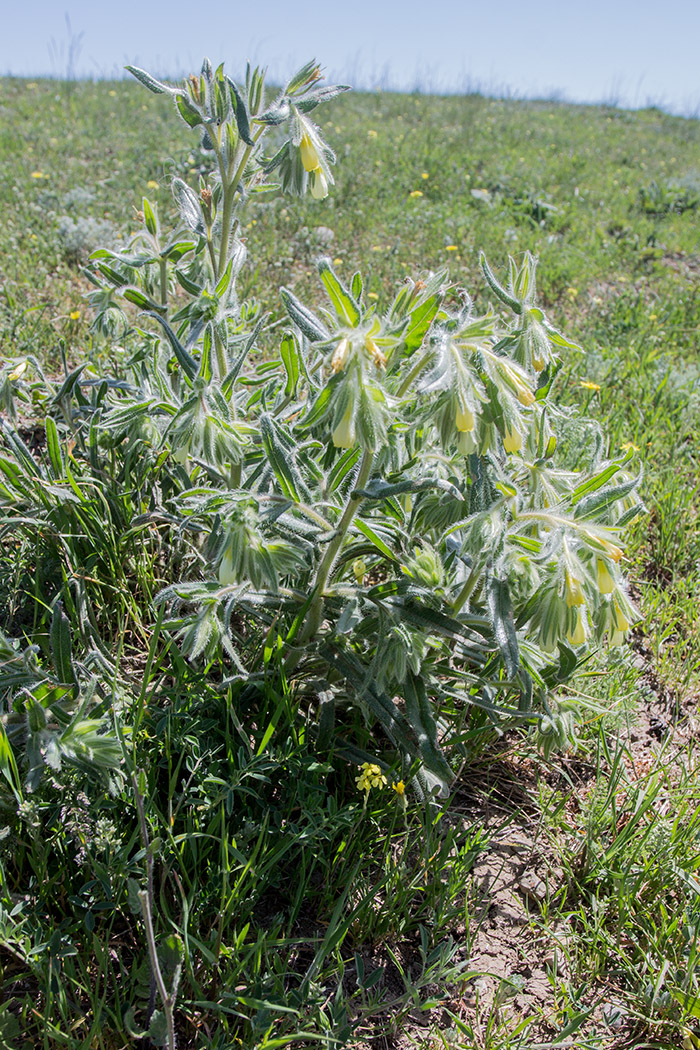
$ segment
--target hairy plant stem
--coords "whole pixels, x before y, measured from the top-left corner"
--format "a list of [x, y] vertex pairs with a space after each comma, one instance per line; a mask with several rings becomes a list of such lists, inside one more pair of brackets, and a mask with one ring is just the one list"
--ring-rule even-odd
[[366, 485], [374, 459], [374, 451], [367, 448], [364, 452], [359, 471], [354, 484], [354, 489], [349, 497], [333, 538], [329, 543], [325, 553], [318, 567], [312, 590], [314, 596], [299, 635], [299, 642], [305, 642], [316, 633], [321, 623], [324, 591], [338, 553], [352, 521], [363, 499], [361, 495], [355, 493]]
[[[138, 817], [140, 835], [145, 854], [147, 882], [147, 890], [143, 892], [148, 901], [148, 911], [151, 915], [154, 896], [153, 857], [151, 850], [145, 814], [144, 799], [139, 786], [138, 775], [135, 771], [132, 775], [132, 782]], [[149, 996], [147, 1015], [147, 1024], [149, 1024], [155, 1008], [157, 977], [151, 964]]]
[[415, 366], [411, 369], [399, 388], [397, 392], [398, 397], [404, 396], [410, 387], [413, 381], [416, 377], [425, 367], [433, 354], [433, 351], [429, 351], [421, 357]]
[[168, 1050], [176, 1050], [176, 1041], [174, 1017], [174, 1007], [175, 993], [167, 991], [158, 959], [150, 900], [148, 892], [144, 890], [137, 893], [141, 905], [152, 972], [155, 976], [158, 992], [160, 996], [167, 1027], [167, 1044]]
[[160, 257], [160, 281], [161, 303], [166, 314], [167, 314], [168, 302], [167, 262], [167, 259]]
[[470, 597], [480, 577], [482, 569], [480, 565], [475, 565], [472, 569], [466, 581], [452, 605], [452, 612], [455, 614], [461, 610]]

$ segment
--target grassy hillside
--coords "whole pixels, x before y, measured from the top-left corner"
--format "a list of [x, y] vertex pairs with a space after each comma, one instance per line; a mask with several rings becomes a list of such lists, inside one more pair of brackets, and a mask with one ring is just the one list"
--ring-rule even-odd
[[[567, 352], [557, 388], [561, 405], [582, 408], [601, 423], [613, 450], [636, 445], [648, 512], [634, 528], [628, 572], [642, 615], [629, 648], [596, 655], [566, 694], [589, 711], [575, 752], [544, 758], [523, 731], [476, 746], [443, 813], [379, 792], [364, 806], [344, 763], [318, 756], [302, 730], [277, 731], [295, 716], [273, 704], [256, 713], [259, 749], [238, 757], [238, 782], [227, 782], [220, 754], [207, 751], [207, 739], [218, 733], [235, 755], [240, 711], [179, 657], [158, 650], [158, 632], [124, 640], [114, 624], [114, 648], [133, 662], [132, 696], [113, 696], [117, 709], [137, 703], [137, 722], [159, 752], [143, 794], [150, 833], [172, 860], [158, 872], [163, 967], [169, 967], [167, 935], [179, 931], [186, 940], [186, 975], [176, 1014], [181, 1047], [365, 1046], [420, 1047], [679, 1046], [700, 1013], [696, 950], [700, 811], [693, 777], [700, 656], [700, 436], [700, 122], [662, 114], [549, 103], [357, 93], [340, 97], [323, 115], [323, 132], [337, 153], [336, 186], [324, 201], [287, 198], [248, 206], [245, 235], [249, 259], [240, 288], [281, 319], [280, 283], [313, 304], [324, 301], [313, 261], [327, 253], [342, 276], [363, 270], [367, 296], [382, 307], [404, 277], [445, 267], [486, 308], [479, 251], [500, 271], [510, 255], [529, 250], [539, 257], [538, 289], [549, 315], [582, 349]], [[173, 211], [167, 176], [195, 177], [205, 159], [167, 101], [131, 84], [4, 81], [0, 89], [0, 362], [32, 354], [52, 376], [85, 359], [106, 360], [110, 347], [92, 337], [82, 266], [96, 246], [122, 243], [138, 226], [142, 195]], [[147, 958], [134, 894], [145, 865], [135, 806], [109, 791], [89, 798], [79, 777], [57, 772], [53, 782], [21, 801], [0, 788], [0, 1048], [62, 1047], [109, 1050], [134, 1044], [149, 996]], [[37, 625], [23, 619], [32, 574], [9, 542], [0, 554], [0, 630], [31, 640]], [[22, 421], [30, 437], [37, 412], [27, 403]], [[156, 813], [156, 786], [168, 804]]]

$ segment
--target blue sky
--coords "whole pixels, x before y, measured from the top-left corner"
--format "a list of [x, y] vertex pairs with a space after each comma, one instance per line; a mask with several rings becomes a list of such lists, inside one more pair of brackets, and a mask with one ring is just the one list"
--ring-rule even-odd
[[272, 78], [280, 78], [310, 57], [317, 57], [332, 76], [357, 86], [452, 91], [472, 89], [530, 97], [560, 97], [578, 101], [610, 101], [633, 106], [655, 103], [674, 112], [700, 114], [700, 2], [696, 0], [592, 0], [574, 5], [566, 0], [480, 0], [349, 0], [313, 0], [302, 5], [274, 0], [263, 2], [180, 0], [122, 0], [113, 4], [84, 0], [32, 0], [24, 5], [3, 0], [0, 72], [24, 76], [64, 75], [68, 66], [71, 34], [75, 44], [73, 73], [100, 77], [118, 75], [127, 61], [156, 72], [176, 76], [199, 67], [204, 54], [237, 72], [248, 57], [267, 66]]

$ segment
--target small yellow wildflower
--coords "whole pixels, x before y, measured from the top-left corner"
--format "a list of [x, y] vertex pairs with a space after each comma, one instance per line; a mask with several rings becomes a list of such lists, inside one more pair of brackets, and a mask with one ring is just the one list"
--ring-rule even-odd
[[42, 172], [37, 170], [38, 171], [33, 171], [31, 174], [31, 178], [36, 179], [41, 179], [45, 177], [43, 173]]
[[27, 370], [28, 364], [26, 360], [24, 361], [20, 361], [10, 373], [9, 372], [8, 379], [11, 381], [15, 381], [19, 379], [24, 373]]
[[405, 785], [402, 779], [398, 781], [391, 784], [392, 788], [399, 796], [404, 796], [405, 792]]
[[609, 594], [613, 592], [615, 584], [612, 576], [605, 562], [599, 559], [597, 560], [597, 581], [599, 590], [601, 594]]
[[649, 318], [650, 321], [656, 321], [657, 319], [657, 315], [654, 313], [650, 313]]
[[522, 448], [522, 436], [518, 430], [513, 430], [507, 427], [506, 432], [503, 437], [503, 442], [506, 453], [512, 454], [518, 451]]
[[585, 597], [582, 590], [581, 581], [574, 576], [570, 574], [568, 568], [565, 572], [566, 596], [566, 604], [570, 607], [577, 607], [585, 604]]
[[377, 131], [373, 129], [369, 129], [367, 133], [367, 137], [370, 139], [375, 139], [379, 136]]
[[598, 391], [601, 389], [600, 385], [594, 382], [586, 380], [580, 380], [580, 386], [585, 389], [593, 391]]
[[154, 180], [148, 180], [147, 184], [147, 188], [152, 189], [158, 189], [159, 187], [159, 183]]
[[458, 246], [454, 245], [451, 244], [446, 246], [445, 250], [450, 252], [458, 250]]
[[317, 151], [314, 144], [308, 135], [302, 135], [300, 146], [300, 152], [303, 166], [308, 173], [319, 167], [319, 159]]
[[358, 789], [368, 794], [372, 788], [381, 788], [387, 785], [387, 777], [383, 774], [379, 765], [365, 762], [360, 767], [361, 772], [359, 776], [355, 778], [356, 785]]
[[419, 198], [423, 196], [423, 192], [419, 190], [414, 190], [409, 193], [409, 197], [415, 198]]
[[430, 173], [425, 172], [421, 173], [421, 177], [424, 181], [425, 180], [429, 179], [429, 174]]
[[77, 321], [80, 317], [80, 310], [75, 310], [71, 312], [69, 316], [72, 321]]
[[108, 93], [110, 97], [116, 97], [117, 93], [115, 90], [110, 90], [109, 93]]
[[620, 448], [625, 451], [632, 450], [636, 452], [640, 451], [639, 446], [630, 441], [629, 441], [621, 444]]
[[373, 300], [377, 300], [379, 295], [375, 292], [368, 292], [368, 298]]
[[333, 265], [335, 266], [339, 266], [343, 264], [343, 262], [342, 258], [338, 257], [337, 257], [333, 259]]
[[584, 644], [586, 640], [586, 630], [584, 618], [580, 608], [576, 608], [575, 614], [576, 618], [574, 628], [567, 632], [567, 639], [572, 645], [577, 646]]
[[569, 287], [566, 289], [566, 293], [569, 299], [573, 300], [577, 298], [578, 294], [578, 289], [574, 287]]

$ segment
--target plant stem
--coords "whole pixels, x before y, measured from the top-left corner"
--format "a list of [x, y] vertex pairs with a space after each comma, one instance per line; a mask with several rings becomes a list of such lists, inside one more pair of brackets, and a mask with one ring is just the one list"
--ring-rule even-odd
[[173, 999], [172, 995], [167, 991], [158, 960], [151, 908], [148, 892], [144, 890], [138, 893], [143, 915], [152, 973], [154, 974], [158, 990], [160, 995], [167, 1026], [167, 1041], [168, 1050], [176, 1050], [176, 1041], [174, 1020]]
[[466, 581], [452, 605], [452, 612], [456, 614], [461, 610], [471, 595], [481, 574], [481, 566], [475, 565], [472, 569]]
[[399, 388], [396, 396], [401, 397], [406, 393], [414, 379], [423, 369], [433, 354], [433, 351], [429, 351], [420, 358], [416, 365], [412, 368]]
[[338, 553], [353, 519], [364, 497], [355, 493], [366, 485], [374, 459], [374, 450], [365, 449], [353, 490], [349, 498], [333, 538], [329, 543], [325, 553], [318, 567], [313, 587], [314, 597], [300, 633], [300, 641], [306, 641], [315, 634], [320, 625], [322, 612], [324, 591]]
[[167, 312], [168, 300], [167, 267], [167, 259], [160, 257], [160, 281], [161, 303], [165, 311]]

